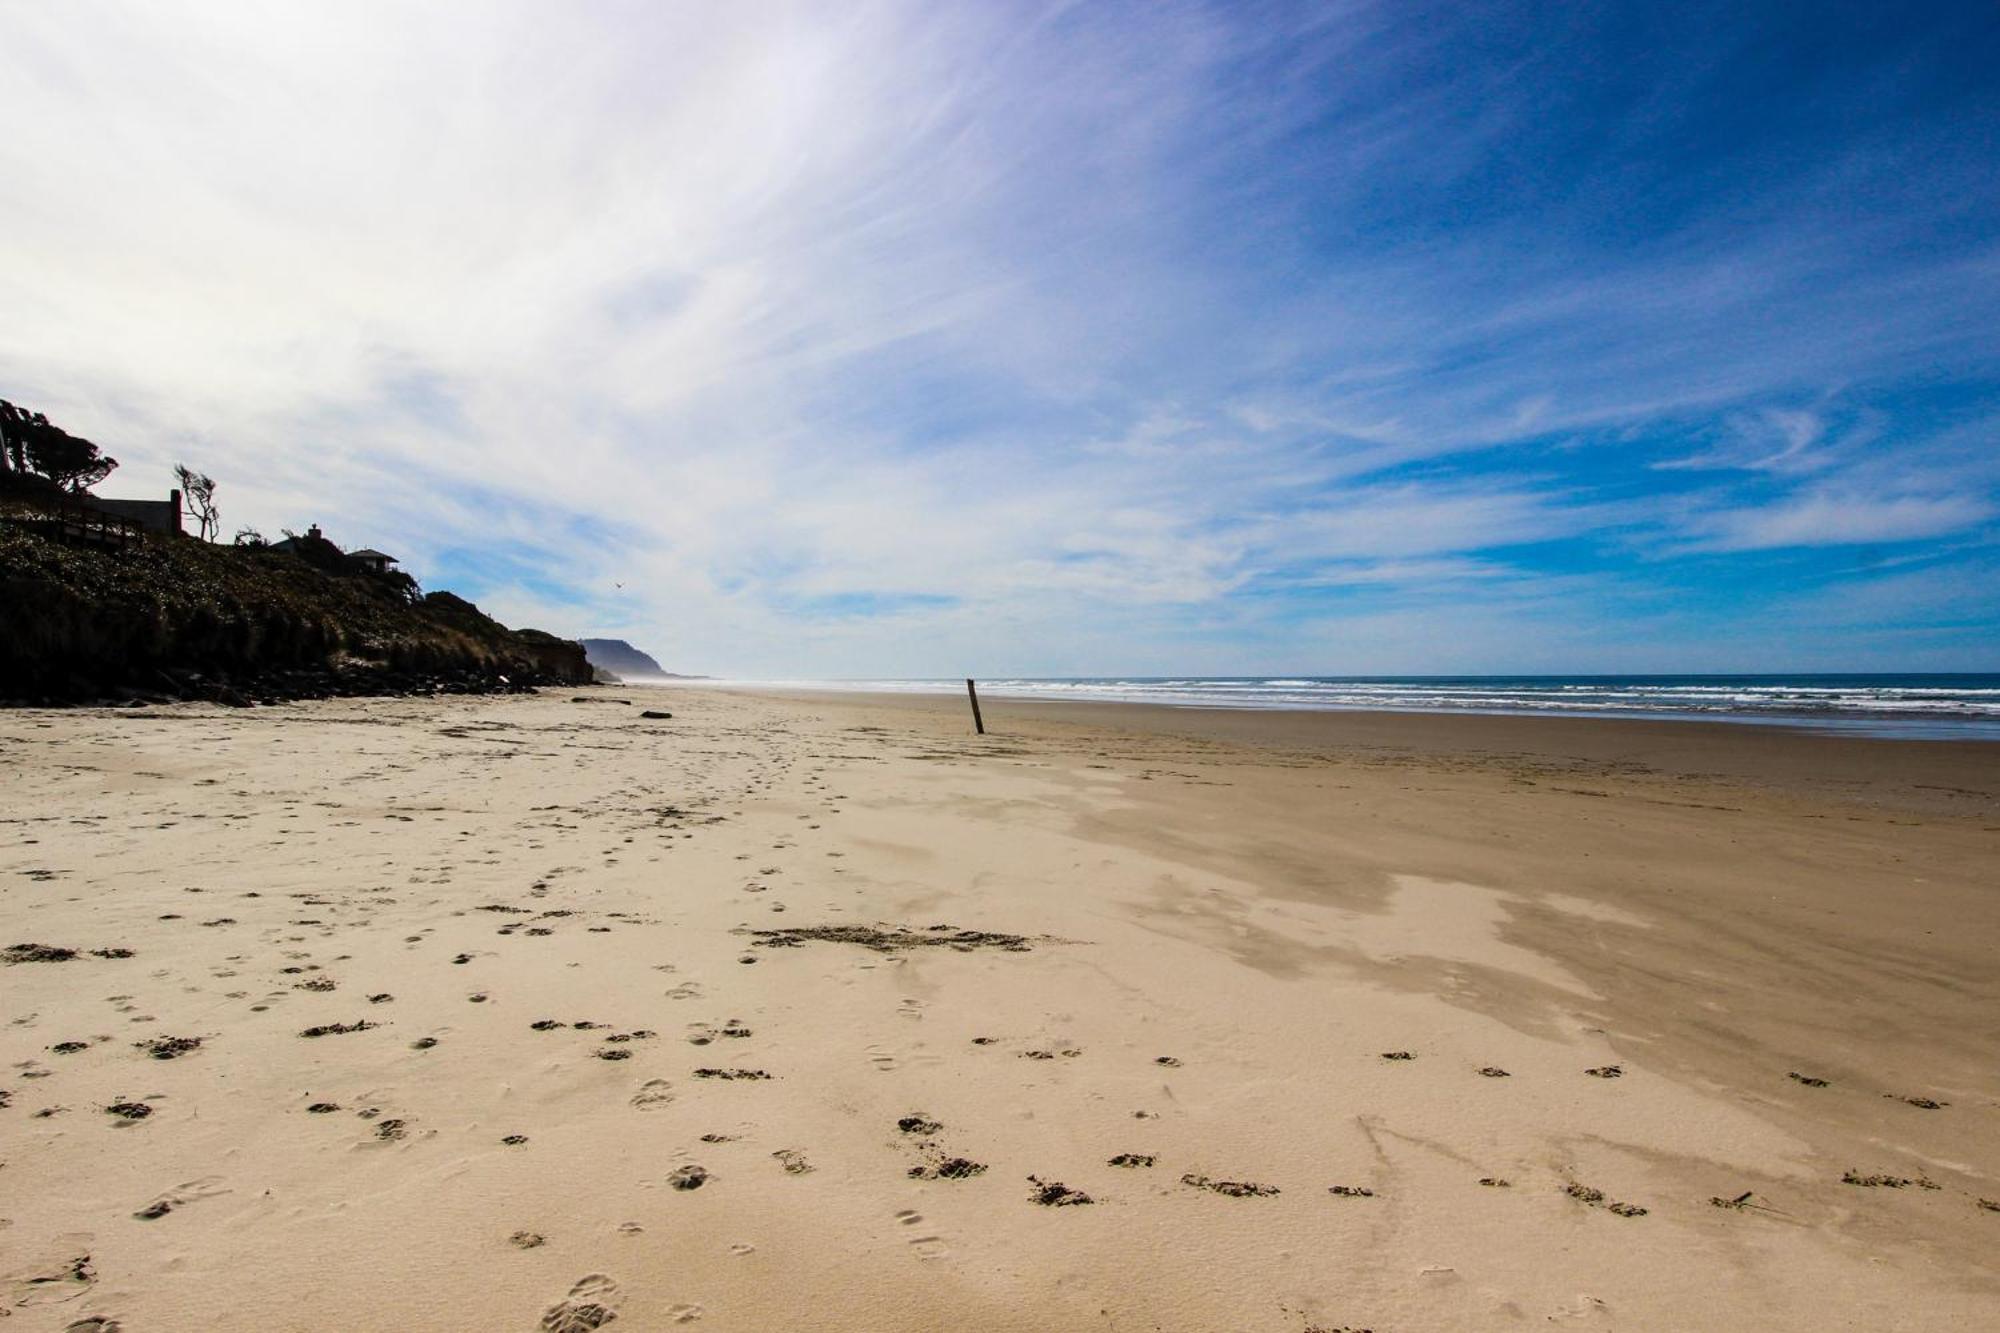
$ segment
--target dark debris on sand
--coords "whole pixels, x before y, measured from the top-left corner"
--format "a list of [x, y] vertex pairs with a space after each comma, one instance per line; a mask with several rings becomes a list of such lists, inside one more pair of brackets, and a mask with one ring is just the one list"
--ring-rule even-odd
[[203, 1039], [199, 1037], [183, 1037], [164, 1036], [134, 1043], [154, 1059], [170, 1060], [192, 1052], [202, 1045]]
[[1042, 1206], [1073, 1206], [1094, 1204], [1094, 1200], [1085, 1192], [1067, 1187], [1061, 1181], [1046, 1182], [1032, 1175], [1027, 1178], [1035, 1188], [1030, 1197], [1033, 1202]]
[[[906, 1173], [910, 1178], [923, 1179], [968, 1179], [982, 1174], [988, 1169], [986, 1165], [955, 1155], [930, 1164], [910, 1167]], [[1090, 1202], [1086, 1197], [1082, 1202]]]
[[1608, 1211], [1620, 1217], [1635, 1218], [1647, 1215], [1649, 1210], [1639, 1205], [1616, 1201], [1608, 1202], [1603, 1191], [1573, 1181], [1564, 1187], [1563, 1193], [1580, 1202], [1592, 1207], [1602, 1206]]
[[1339, 1185], [1329, 1187], [1328, 1192], [1333, 1195], [1341, 1197], [1366, 1198], [1375, 1197], [1375, 1192], [1371, 1188], [1359, 1186]]
[[1212, 1191], [1230, 1197], [1265, 1197], [1280, 1194], [1280, 1187], [1249, 1182], [1214, 1180], [1204, 1175], [1189, 1173], [1181, 1178], [1183, 1184]]
[[304, 1038], [316, 1038], [328, 1035], [338, 1035], [359, 1032], [372, 1029], [381, 1025], [371, 1021], [361, 1020], [350, 1023], [337, 1023], [313, 1026], [302, 1030], [298, 1035]]
[[1821, 1077], [1809, 1076], [1792, 1070], [1786, 1077], [1807, 1087], [1816, 1088], [1824, 1088], [1829, 1086], [1829, 1080]]
[[153, 1114], [154, 1108], [144, 1102], [122, 1101], [108, 1105], [104, 1109], [106, 1113], [123, 1120], [134, 1121], [146, 1118]]
[[904, 1134], [933, 1135], [937, 1133], [943, 1128], [942, 1123], [927, 1119], [922, 1113], [914, 1113], [901, 1118], [897, 1122], [897, 1129]]
[[1130, 1168], [1150, 1168], [1155, 1165], [1156, 1157], [1150, 1154], [1121, 1153], [1107, 1160], [1110, 1166]]
[[706, 1079], [735, 1080], [769, 1080], [772, 1076], [760, 1069], [745, 1069], [699, 1068], [694, 1071], [694, 1077]]
[[941, 924], [921, 931], [900, 925], [889, 929], [862, 926], [828, 925], [779, 929], [748, 930], [759, 948], [798, 947], [813, 941], [852, 944], [886, 953], [917, 947], [947, 947], [962, 951], [984, 948], [994, 948], [1016, 952], [1027, 952], [1030, 947], [1027, 937], [1004, 933], [958, 929]]
[[670, 1173], [667, 1178], [668, 1185], [677, 1190], [688, 1191], [699, 1189], [709, 1179], [709, 1173], [698, 1164], [687, 1164]]
[[1912, 1178], [1877, 1173], [1861, 1174], [1850, 1168], [1843, 1172], [1842, 1183], [1863, 1187], [1882, 1187], [1900, 1189], [1914, 1185], [1922, 1189], [1936, 1190], [1941, 1187], [1924, 1176]]
[[77, 949], [32, 943], [23, 943], [7, 947], [1, 955], [9, 965], [36, 962], [61, 962], [74, 960], [80, 955]]

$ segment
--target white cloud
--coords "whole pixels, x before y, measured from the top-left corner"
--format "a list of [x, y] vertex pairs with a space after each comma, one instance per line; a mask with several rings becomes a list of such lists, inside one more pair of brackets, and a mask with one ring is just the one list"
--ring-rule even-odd
[[[0, 393], [44, 410], [126, 460], [113, 490], [161, 489], [179, 457], [219, 477], [226, 525], [305, 526], [401, 554], [421, 572], [490, 568], [492, 609], [566, 632], [624, 631], [681, 667], [793, 673], [921, 671], [993, 657], [1015, 671], [1186, 666], [1220, 633], [1268, 655], [1307, 651], [1254, 600], [1269, 591], [1394, 588], [1450, 597], [1507, 565], [1490, 551], [1673, 519], [1495, 447], [1689, 414], [1725, 413], [1740, 465], [1843, 484], [1756, 510], [1698, 496], [1687, 531], [1709, 551], [1952, 532], [1991, 512], [1978, 494], [1885, 496], [1845, 471], [1870, 447], [1797, 386], [1929, 358], [1992, 282], [1965, 261], [1857, 275], [1843, 227], [1715, 224], [1633, 253], [1534, 252], [1532, 228], [1349, 251], [1339, 229], [1400, 171], [1430, 187], [1475, 167], [1536, 108], [1492, 100], [1467, 124], [1461, 87], [1413, 83], [1431, 38], [1378, 5], [1245, 24], [1210, 9], [918, 5], [118, 4], [16, 6], [0, 56], [1, 144]], [[878, 599], [882, 615], [820, 614], [845, 599]], [[1303, 186], [1294, 144], [1309, 129], [1320, 142]], [[1396, 621], [1375, 661], [1423, 636]], [[1551, 601], [1534, 623], [1584, 613]]]
[[1689, 549], [1720, 552], [1789, 547], [1809, 547], [1914, 541], [1956, 532], [1992, 517], [1996, 510], [1990, 502], [1978, 495], [1925, 495], [1879, 496], [1821, 491], [1794, 496], [1772, 504], [1701, 514], [1686, 525], [1693, 538]]

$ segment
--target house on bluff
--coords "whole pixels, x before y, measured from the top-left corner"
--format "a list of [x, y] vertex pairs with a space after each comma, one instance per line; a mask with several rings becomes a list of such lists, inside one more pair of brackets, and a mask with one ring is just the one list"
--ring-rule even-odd
[[[390, 572], [399, 563], [396, 558], [371, 547], [343, 553], [350, 564], [372, 573], [382, 574]], [[313, 543], [325, 543], [331, 546], [318, 525], [313, 523], [303, 536], [287, 538], [272, 544], [272, 549], [302, 556]]]
[[126, 520], [149, 532], [173, 535], [182, 533], [182, 491], [174, 489], [166, 500], [123, 499], [100, 497], [84, 491], [70, 498], [86, 509]]

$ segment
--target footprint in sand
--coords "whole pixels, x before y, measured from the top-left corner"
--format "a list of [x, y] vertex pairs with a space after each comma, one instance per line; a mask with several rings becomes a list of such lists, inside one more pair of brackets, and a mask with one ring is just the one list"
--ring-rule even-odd
[[709, 1044], [718, 1038], [742, 1039], [752, 1036], [752, 1030], [737, 1019], [731, 1018], [719, 1027], [701, 1023], [688, 1024], [689, 1034], [687, 1039], [691, 1044], [700, 1045]]
[[616, 1320], [621, 1294], [618, 1284], [606, 1275], [594, 1272], [575, 1283], [566, 1297], [546, 1310], [538, 1326], [544, 1333], [590, 1333]]
[[184, 1183], [156, 1196], [154, 1200], [134, 1213], [134, 1217], [143, 1220], [156, 1220], [185, 1205], [204, 1199], [229, 1193], [229, 1189], [222, 1187], [220, 1176], [208, 1176]]
[[924, 1017], [924, 1003], [915, 999], [904, 999], [899, 1006], [900, 1016], [911, 1019], [920, 1020]]
[[892, 1072], [899, 1067], [899, 1059], [894, 1053], [886, 1050], [879, 1046], [871, 1045], [867, 1049], [870, 1062], [881, 1072]]
[[631, 1100], [631, 1105], [642, 1110], [655, 1110], [663, 1108], [676, 1100], [669, 1081], [662, 1079], [652, 1079], [643, 1084]]
[[93, 1233], [63, 1233], [52, 1239], [33, 1263], [0, 1279], [0, 1287], [8, 1304], [17, 1307], [65, 1303], [82, 1295], [96, 1283], [97, 1275], [91, 1257]]
[[[905, 1242], [915, 1255], [921, 1260], [932, 1260], [947, 1257], [951, 1251], [941, 1238], [935, 1235], [919, 1235]], [[913, 1210], [904, 1209], [897, 1212], [894, 1216], [899, 1223], [907, 1227], [921, 1227], [925, 1220], [921, 1214]]]
[[1554, 1309], [1546, 1317], [1547, 1322], [1552, 1322], [1609, 1317], [1609, 1307], [1605, 1301], [1587, 1294], [1579, 1294], [1575, 1299]]

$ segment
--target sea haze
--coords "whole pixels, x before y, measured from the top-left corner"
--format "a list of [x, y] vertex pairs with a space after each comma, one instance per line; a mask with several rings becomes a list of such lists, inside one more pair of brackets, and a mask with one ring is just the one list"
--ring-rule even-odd
[[[1076, 677], [980, 679], [981, 694], [997, 698], [1061, 699], [1251, 709], [1367, 710], [1536, 715], [1611, 716], [1762, 723], [1833, 729], [1891, 738], [2000, 740], [2000, 673], [1916, 674], [1674, 675], [1646, 676], [1454, 676]], [[833, 689], [928, 693], [963, 689], [962, 680], [758, 682]]]

